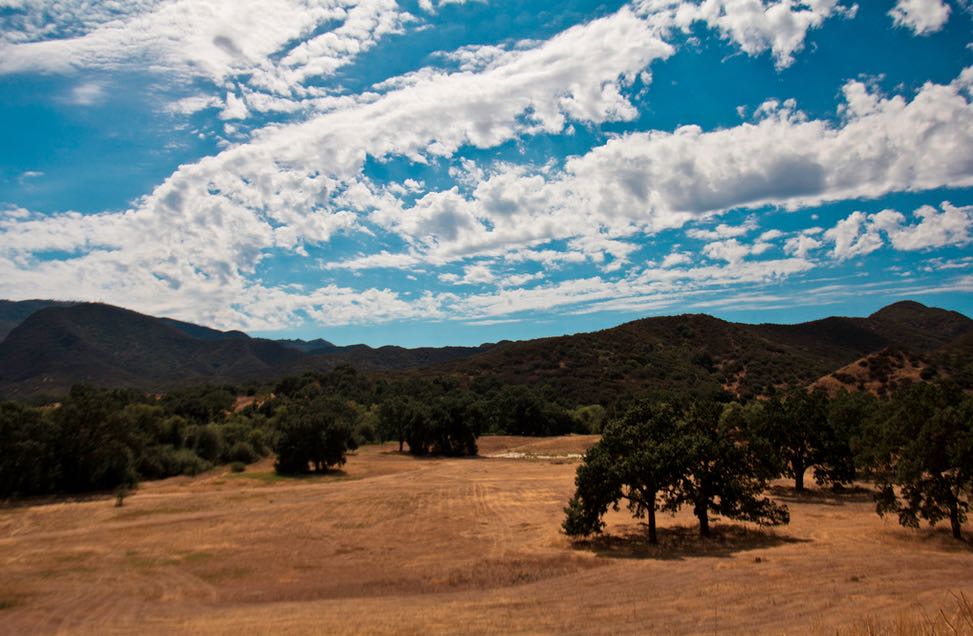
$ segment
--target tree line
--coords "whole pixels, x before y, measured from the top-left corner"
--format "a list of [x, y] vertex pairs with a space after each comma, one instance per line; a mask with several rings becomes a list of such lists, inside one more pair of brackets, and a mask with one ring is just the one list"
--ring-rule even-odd
[[[600, 430], [605, 410], [596, 405], [573, 410], [542, 398], [530, 388], [483, 383], [465, 389], [449, 378], [376, 380], [343, 365], [329, 372], [290, 377], [265, 387], [202, 386], [152, 396], [132, 390], [99, 389], [78, 385], [57, 403], [35, 406], [17, 402], [0, 402], [0, 497], [83, 492], [129, 487], [141, 480], [198, 474], [220, 464], [234, 464], [241, 467], [273, 454], [277, 471], [283, 474], [329, 471], [345, 463], [347, 453], [362, 444], [393, 441], [413, 455], [476, 455], [476, 439], [482, 434], [551, 435]], [[234, 406], [241, 393], [253, 393], [253, 403], [239, 410]]]
[[[650, 539], [655, 539], [655, 514], [691, 506], [703, 534], [708, 533], [710, 515], [774, 524], [787, 522], [787, 510], [763, 495], [770, 480], [787, 475], [801, 492], [807, 473], [819, 484], [839, 489], [862, 476], [876, 483], [878, 513], [896, 516], [903, 525], [946, 522], [958, 538], [973, 498], [973, 399], [951, 383], [918, 383], [881, 400], [864, 393], [825, 394], [797, 388], [743, 403], [717, 397], [658, 394], [622, 404], [579, 406], [551, 401], [529, 387], [479, 380], [462, 387], [454, 378], [376, 378], [358, 374], [349, 366], [290, 378], [258, 390], [224, 386], [201, 386], [160, 395], [77, 386], [57, 404], [34, 406], [16, 402], [0, 402], [0, 497], [95, 491], [131, 486], [140, 480], [203, 472], [219, 464], [245, 465], [274, 454], [276, 471], [286, 474], [331, 470], [344, 464], [347, 453], [362, 444], [393, 441], [401, 451], [419, 455], [475, 455], [478, 437], [485, 434], [538, 435], [602, 433], [601, 440], [587, 452], [576, 476], [576, 492], [567, 509], [563, 528], [573, 537], [599, 532], [604, 512], [625, 502], [634, 514], [648, 519]], [[253, 403], [241, 409], [234, 406], [242, 391], [254, 394]]]
[[973, 498], [973, 397], [949, 383], [911, 385], [888, 399], [877, 399], [866, 393], [840, 393], [835, 396], [796, 388], [765, 399], [745, 403], [658, 397], [640, 401], [605, 426], [601, 440], [586, 453], [576, 475], [576, 493], [565, 510], [564, 531], [577, 538], [602, 531], [604, 513], [625, 503], [633, 516], [647, 519], [649, 542], [657, 542], [656, 512], [673, 513], [684, 506], [691, 507], [703, 536], [708, 535], [711, 514], [770, 526], [789, 522], [788, 510], [764, 495], [770, 481], [783, 476], [792, 479], [796, 492], [803, 492], [805, 475], [809, 470], [817, 483], [840, 490], [859, 477], [874, 479], [878, 514], [896, 516], [903, 526], [918, 527], [922, 519], [932, 525], [945, 520], [958, 540]]

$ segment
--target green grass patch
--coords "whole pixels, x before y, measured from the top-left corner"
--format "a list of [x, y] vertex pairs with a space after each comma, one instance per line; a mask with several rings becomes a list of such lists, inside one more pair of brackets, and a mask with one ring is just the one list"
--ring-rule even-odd
[[226, 479], [247, 480], [253, 480], [268, 485], [283, 483], [316, 482], [343, 481], [361, 479], [358, 477], [353, 477], [348, 475], [342, 471], [334, 471], [326, 473], [313, 473], [298, 475], [282, 475], [274, 471], [262, 471], [258, 472], [228, 473], [225, 477]]
[[196, 563], [206, 561], [211, 559], [215, 556], [213, 554], [205, 551], [194, 551], [192, 552], [184, 553], [181, 557], [181, 561], [184, 563]]

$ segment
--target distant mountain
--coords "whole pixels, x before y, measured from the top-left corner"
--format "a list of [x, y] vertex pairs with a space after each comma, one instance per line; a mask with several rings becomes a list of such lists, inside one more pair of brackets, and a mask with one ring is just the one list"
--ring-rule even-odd
[[180, 331], [194, 338], [207, 341], [219, 341], [231, 339], [250, 339], [250, 336], [243, 332], [235, 330], [225, 332], [195, 324], [184, 322], [169, 318], [158, 318], [163, 323]]
[[41, 309], [52, 306], [70, 306], [77, 303], [63, 302], [50, 300], [34, 299], [35, 300], [16, 301], [0, 300], [0, 343], [4, 340], [11, 330], [22, 322], [32, 314]]
[[483, 347], [418, 348], [384, 347], [376, 349], [363, 345], [340, 347], [324, 340], [304, 341], [277, 341], [253, 338], [240, 331], [221, 331], [168, 318], [157, 318], [109, 305], [94, 303], [69, 304], [38, 300], [34, 307], [15, 302], [18, 313], [9, 308], [6, 315], [13, 317], [25, 315], [0, 344], [0, 395], [15, 396], [64, 393], [74, 383], [84, 382], [100, 386], [125, 387], [159, 390], [195, 382], [233, 383], [274, 380], [285, 375], [332, 368], [340, 364], [350, 364], [364, 371], [411, 369], [478, 354]]
[[132, 387], [155, 390], [196, 381], [226, 382], [263, 379], [303, 368], [304, 356], [275, 342], [228, 335], [221, 337], [213, 330], [150, 316], [103, 304], [86, 303], [65, 307], [47, 307], [35, 312], [15, 328], [0, 345], [0, 391], [9, 395], [63, 392], [74, 383], [85, 382], [103, 386]]
[[[809, 385], [828, 376], [830, 384], [878, 391], [876, 383], [922, 375], [952, 377], [973, 387], [973, 321], [960, 314], [909, 301], [893, 304], [866, 318], [835, 317], [793, 325], [732, 323], [702, 314], [647, 318], [596, 332], [518, 342], [507, 341], [479, 346], [409, 349], [398, 347], [338, 346], [323, 339], [275, 341], [253, 338], [239, 331], [226, 332], [166, 318], [157, 318], [102, 304], [60, 304], [38, 301], [42, 305], [19, 323], [0, 344], [0, 395], [58, 394], [77, 382], [158, 390], [195, 382], [269, 382], [286, 375], [350, 364], [361, 371], [449, 376], [464, 384], [524, 383], [559, 399], [575, 403], [605, 403], [653, 389], [679, 389], [711, 393], [723, 390], [742, 396], [759, 395], [789, 383]], [[7, 302], [7, 316], [28, 313], [29, 306], [11, 308]]]
[[299, 339], [279, 339], [278, 342], [287, 347], [296, 350], [306, 353], [318, 354], [323, 353], [331, 353], [341, 348], [326, 340], [318, 338], [313, 340], [307, 341]]

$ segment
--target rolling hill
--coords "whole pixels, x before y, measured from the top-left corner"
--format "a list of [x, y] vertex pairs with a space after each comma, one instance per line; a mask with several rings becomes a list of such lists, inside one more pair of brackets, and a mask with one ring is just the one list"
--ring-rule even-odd
[[553, 398], [577, 404], [604, 403], [645, 391], [679, 389], [711, 393], [723, 390], [742, 396], [757, 395], [786, 384], [811, 384], [829, 375], [848, 388], [872, 387], [873, 378], [861, 376], [866, 367], [880, 371], [894, 360], [882, 351], [902, 351], [913, 376], [932, 364], [937, 375], [973, 381], [973, 321], [961, 314], [905, 301], [887, 307], [865, 318], [834, 317], [793, 325], [733, 323], [702, 314], [646, 318], [597, 332], [471, 347], [422, 348], [337, 346], [325, 340], [277, 341], [253, 338], [239, 331], [226, 332], [166, 318], [157, 318], [103, 304], [45, 305], [25, 317], [0, 344], [0, 395], [21, 396], [62, 393], [76, 382], [156, 390], [198, 382], [236, 383], [269, 382], [286, 375], [350, 364], [361, 371], [388, 375], [448, 375], [463, 384], [529, 384]]

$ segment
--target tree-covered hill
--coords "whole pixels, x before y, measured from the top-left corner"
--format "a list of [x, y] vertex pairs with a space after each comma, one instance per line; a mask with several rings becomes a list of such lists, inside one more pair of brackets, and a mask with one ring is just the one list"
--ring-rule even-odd
[[[107, 387], [129, 387], [155, 391], [199, 382], [270, 383], [285, 376], [350, 364], [362, 372], [384, 375], [448, 376], [464, 386], [525, 385], [564, 405], [609, 404], [643, 392], [679, 390], [704, 395], [726, 392], [745, 398], [769, 393], [784, 385], [809, 384], [837, 372], [850, 376], [849, 367], [875, 356], [875, 372], [884, 370], [882, 351], [897, 351], [966, 386], [973, 386], [973, 321], [961, 314], [906, 301], [891, 305], [866, 318], [833, 317], [794, 325], [732, 323], [702, 314], [646, 318], [601, 331], [476, 347], [406, 348], [399, 347], [337, 346], [327, 341], [275, 341], [252, 338], [241, 332], [225, 332], [165, 318], [157, 318], [107, 305], [85, 303], [69, 306], [46, 306], [28, 315], [0, 344], [0, 396], [58, 395], [79, 381]], [[853, 389], [872, 381], [856, 377], [840, 384]]]

